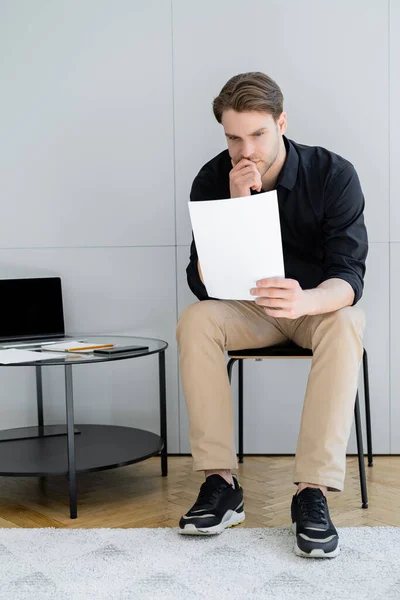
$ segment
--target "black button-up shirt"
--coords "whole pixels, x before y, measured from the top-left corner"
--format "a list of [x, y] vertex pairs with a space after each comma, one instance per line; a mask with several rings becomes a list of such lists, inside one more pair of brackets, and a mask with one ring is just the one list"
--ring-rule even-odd
[[[287, 156], [276, 183], [281, 228], [285, 277], [297, 280], [303, 289], [313, 289], [323, 281], [333, 278], [343, 279], [351, 285], [355, 294], [353, 305], [362, 297], [368, 241], [363, 212], [365, 203], [358, 176], [353, 165], [342, 157], [321, 147], [314, 147], [298, 144], [283, 135]], [[203, 166], [193, 182], [190, 197], [191, 202], [230, 198], [229, 172], [232, 168], [229, 152], [225, 150]], [[189, 287], [199, 300], [209, 299], [206, 289], [199, 276], [197, 265], [198, 256], [193, 236], [190, 251], [190, 262], [186, 270]]]

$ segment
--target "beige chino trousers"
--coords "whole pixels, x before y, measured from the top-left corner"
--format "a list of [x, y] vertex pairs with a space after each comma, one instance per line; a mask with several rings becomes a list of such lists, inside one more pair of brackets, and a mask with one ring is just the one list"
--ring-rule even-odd
[[332, 491], [343, 491], [345, 475], [346, 450], [351, 428], [360, 367], [363, 353], [362, 337], [365, 324], [365, 313], [357, 305], [321, 315], [304, 316], [294, 320], [267, 316], [263, 308], [252, 301], [216, 300], [206, 300], [189, 305], [180, 316], [176, 332], [180, 358], [180, 372], [189, 418], [189, 436], [194, 470], [235, 470], [238, 466], [235, 448], [232, 397], [227, 371], [225, 351], [269, 346], [291, 340], [302, 347], [312, 349], [313, 357], [305, 395], [294, 469], [294, 483], [305, 482], [328, 487]]

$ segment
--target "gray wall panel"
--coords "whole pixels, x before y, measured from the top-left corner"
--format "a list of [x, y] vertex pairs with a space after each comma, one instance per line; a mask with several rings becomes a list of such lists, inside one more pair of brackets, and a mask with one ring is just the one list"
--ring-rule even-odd
[[399, 77], [400, 67], [400, 40], [399, 36], [400, 26], [400, 3], [396, 0], [390, 0], [390, 105], [390, 112], [389, 116], [390, 128], [390, 240], [396, 242], [400, 242], [400, 151], [398, 142], [400, 134], [400, 116], [398, 107], [400, 106], [400, 81]]
[[152, 245], [175, 244], [173, 170], [172, 51], [170, 2], [153, 0], [143, 3], [121, 0], [111, 3], [101, 0], [39, 2], [3, 1], [0, 6], [0, 73], [3, 84], [0, 99], [0, 195], [3, 201], [0, 225], [0, 247]]
[[400, 280], [399, 275], [400, 253], [400, 243], [393, 243], [390, 245], [391, 255], [391, 289], [390, 300], [391, 344], [391, 402], [390, 429], [391, 453], [396, 454], [400, 454], [400, 430], [399, 426], [400, 420], [400, 314], [399, 310], [400, 302]]

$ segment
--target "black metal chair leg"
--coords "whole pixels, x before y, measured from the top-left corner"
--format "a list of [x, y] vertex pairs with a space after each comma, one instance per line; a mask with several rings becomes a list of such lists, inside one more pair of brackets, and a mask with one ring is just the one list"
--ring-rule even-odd
[[[239, 378], [239, 385], [238, 424], [238, 439], [239, 443], [238, 462], [243, 464], [243, 359], [231, 358], [227, 364], [227, 369], [229, 381], [231, 384], [233, 364], [239, 359], [239, 370], [238, 374]], [[242, 388], [240, 392], [240, 385], [242, 385]]]
[[231, 384], [232, 374], [232, 370], [233, 366], [237, 359], [233, 358], [232, 358], [228, 361], [227, 365], [227, 369], [229, 381]]
[[371, 467], [373, 466], [372, 433], [371, 428], [370, 396], [369, 385], [369, 380], [368, 359], [366, 350], [364, 348], [363, 357], [363, 370], [364, 388], [365, 404], [366, 424], [367, 442], [368, 462], [368, 466]]
[[358, 455], [359, 471], [361, 491], [362, 501], [362, 508], [368, 508], [368, 496], [367, 491], [364, 458], [363, 444], [362, 435], [361, 420], [359, 402], [359, 395], [357, 390], [354, 412], [355, 420], [356, 437], [357, 441]]
[[243, 359], [239, 359], [238, 364], [238, 416], [239, 430], [238, 443], [239, 457], [238, 462], [243, 464], [243, 401]]

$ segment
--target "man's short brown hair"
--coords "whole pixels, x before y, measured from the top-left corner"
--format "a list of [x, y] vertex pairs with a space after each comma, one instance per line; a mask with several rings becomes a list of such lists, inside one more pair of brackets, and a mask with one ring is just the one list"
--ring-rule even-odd
[[254, 111], [270, 113], [276, 122], [283, 110], [283, 95], [281, 90], [274, 80], [262, 72], [247, 72], [232, 77], [224, 86], [217, 97], [213, 100], [213, 112], [218, 122], [221, 123], [222, 115], [224, 111], [232, 109], [238, 112], [249, 112]]

